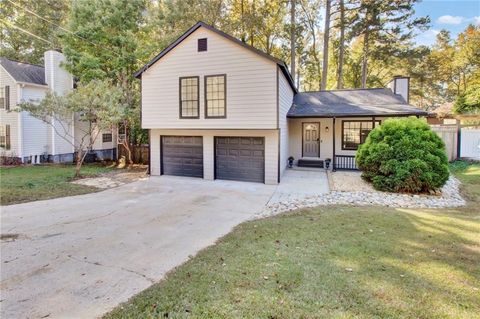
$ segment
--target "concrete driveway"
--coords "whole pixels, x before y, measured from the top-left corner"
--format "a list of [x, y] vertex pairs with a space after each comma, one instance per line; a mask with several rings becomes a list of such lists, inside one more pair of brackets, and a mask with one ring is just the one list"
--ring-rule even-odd
[[[150, 178], [98, 193], [2, 207], [1, 222], [1, 232], [4, 237], [1, 243], [1, 318], [91, 318], [99, 316], [162, 278], [166, 272], [185, 261], [200, 250], [212, 244], [220, 237], [228, 233], [233, 227], [260, 212], [276, 190], [275, 186], [240, 182], [210, 181], [199, 179], [163, 176]], [[11, 239], [5, 239], [5, 235], [12, 235]]]

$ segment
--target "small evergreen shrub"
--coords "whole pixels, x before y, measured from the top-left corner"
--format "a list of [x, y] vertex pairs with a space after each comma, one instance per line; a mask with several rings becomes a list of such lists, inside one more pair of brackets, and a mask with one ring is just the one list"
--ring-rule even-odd
[[375, 129], [371, 131], [364, 144], [360, 145], [356, 157], [357, 165], [362, 171], [362, 177], [373, 184], [376, 189], [384, 191], [416, 193], [426, 192], [440, 188], [445, 184], [449, 176], [448, 160], [445, 151], [445, 144], [438, 135], [432, 131], [426, 121], [413, 117], [397, 119], [388, 119]]

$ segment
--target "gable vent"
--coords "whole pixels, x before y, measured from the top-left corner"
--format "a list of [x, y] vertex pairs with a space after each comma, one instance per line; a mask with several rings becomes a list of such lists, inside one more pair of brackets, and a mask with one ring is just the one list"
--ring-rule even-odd
[[198, 39], [198, 52], [208, 51], [207, 50], [207, 38], [201, 38], [203, 39]]

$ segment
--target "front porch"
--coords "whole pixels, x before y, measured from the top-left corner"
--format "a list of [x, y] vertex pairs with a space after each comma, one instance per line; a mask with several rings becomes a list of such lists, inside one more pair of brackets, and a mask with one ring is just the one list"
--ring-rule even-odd
[[324, 168], [330, 170], [358, 170], [355, 160], [355, 157], [358, 145], [364, 142], [369, 133], [375, 126], [380, 124], [383, 119], [375, 117], [361, 117], [339, 118], [332, 117], [330, 118], [292, 118], [288, 119], [289, 144], [289, 156], [293, 157], [294, 161], [293, 165], [297, 167], [307, 167]]

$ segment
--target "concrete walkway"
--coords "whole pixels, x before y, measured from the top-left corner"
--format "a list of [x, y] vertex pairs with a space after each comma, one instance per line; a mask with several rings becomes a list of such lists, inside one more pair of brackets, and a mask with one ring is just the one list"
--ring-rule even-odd
[[218, 181], [207, 181], [200, 179], [162, 176], [136, 182], [93, 194], [1, 207], [1, 287], [0, 318], [93, 318], [99, 316], [162, 278], [166, 272], [182, 263], [202, 249], [212, 244], [238, 224], [254, 217], [262, 210], [277, 187], [253, 183]]
[[270, 205], [278, 203], [288, 202], [329, 193], [330, 189], [329, 188], [328, 178], [324, 169], [311, 169], [295, 168], [293, 169], [287, 169], [282, 178], [281, 182], [278, 186], [276, 191], [268, 203]]

